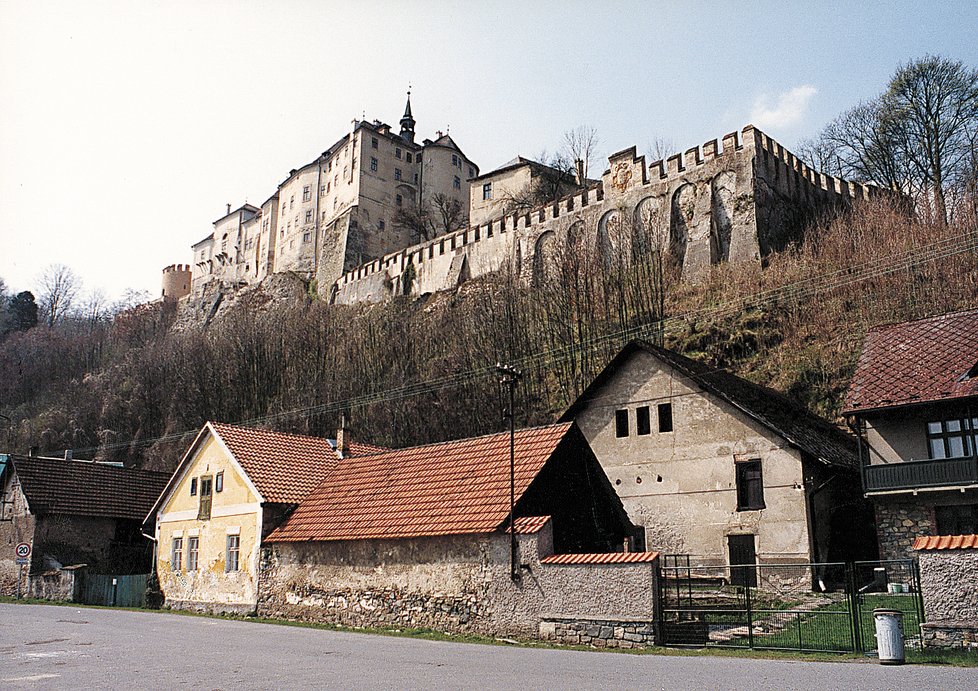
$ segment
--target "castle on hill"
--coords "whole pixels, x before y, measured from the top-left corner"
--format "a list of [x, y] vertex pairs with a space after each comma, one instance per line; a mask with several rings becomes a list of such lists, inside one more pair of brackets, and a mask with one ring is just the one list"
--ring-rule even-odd
[[508, 267], [528, 282], [547, 280], [549, 265], [560, 260], [562, 248], [574, 243], [605, 263], [639, 260], [652, 251], [666, 251], [682, 268], [683, 278], [696, 278], [723, 261], [755, 262], [798, 237], [804, 219], [820, 208], [869, 197], [877, 189], [816, 172], [753, 125], [650, 165], [633, 147], [609, 156], [609, 165], [599, 181], [572, 177], [558, 182], [558, 199], [531, 210], [511, 202], [540, 177], [559, 172], [521, 156], [484, 175], [448, 134], [437, 132], [434, 139], [415, 142], [415, 122], [409, 94], [398, 132], [382, 121], [354, 121], [350, 130], [308, 164], [293, 170], [261, 206], [246, 204], [213, 221], [213, 231], [192, 246], [192, 264], [168, 266], [164, 274], [164, 300], [201, 299], [260, 283], [272, 274], [293, 273], [315, 281], [321, 297], [340, 304], [381, 301], [396, 295], [415, 295], [453, 289], [464, 281]]

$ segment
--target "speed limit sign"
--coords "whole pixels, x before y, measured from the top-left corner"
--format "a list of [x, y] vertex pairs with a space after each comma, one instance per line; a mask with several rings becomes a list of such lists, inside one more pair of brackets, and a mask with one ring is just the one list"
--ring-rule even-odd
[[15, 549], [16, 557], [21, 558], [26, 558], [30, 556], [32, 549], [30, 544], [21, 542], [17, 545]]

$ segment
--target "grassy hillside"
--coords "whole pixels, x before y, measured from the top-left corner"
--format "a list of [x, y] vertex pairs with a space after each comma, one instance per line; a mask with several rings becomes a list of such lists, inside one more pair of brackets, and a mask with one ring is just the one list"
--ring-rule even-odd
[[699, 284], [679, 284], [667, 259], [645, 258], [640, 262], [598, 262], [589, 253], [570, 251], [544, 284], [529, 292], [508, 274], [468, 283], [458, 292], [354, 308], [327, 305], [306, 295], [290, 300], [272, 299], [258, 291], [204, 327], [174, 328], [175, 315], [158, 305], [137, 310], [109, 325], [36, 328], [9, 337], [0, 348], [0, 414], [11, 418], [6, 447], [23, 452], [33, 445], [47, 453], [74, 447], [78, 457], [106, 457], [159, 469], [171, 469], [203, 420], [214, 419], [331, 436], [342, 412], [350, 414], [355, 437], [398, 446], [501, 430], [500, 393], [491, 366], [498, 361], [517, 362], [527, 373], [519, 395], [522, 424], [550, 422], [572, 401], [625, 341], [636, 335], [655, 337], [661, 323], [666, 345], [784, 391], [825, 416], [836, 417], [866, 329], [872, 325], [978, 306], [978, 233], [973, 215], [948, 226], [920, 223], [879, 201], [809, 227], [803, 244], [767, 259], [764, 265], [721, 266]]

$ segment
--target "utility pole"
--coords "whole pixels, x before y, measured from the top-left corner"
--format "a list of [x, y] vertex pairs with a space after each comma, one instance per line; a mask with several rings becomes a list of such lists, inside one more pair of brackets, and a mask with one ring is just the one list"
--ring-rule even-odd
[[504, 415], [504, 420], [508, 418], [510, 425], [510, 503], [509, 524], [511, 555], [511, 579], [516, 582], [521, 576], [518, 560], [518, 550], [515, 526], [515, 389], [517, 384], [522, 378], [522, 373], [511, 365], [505, 365], [497, 362], [496, 369], [500, 376], [500, 384], [509, 387], [509, 405], [507, 411]]

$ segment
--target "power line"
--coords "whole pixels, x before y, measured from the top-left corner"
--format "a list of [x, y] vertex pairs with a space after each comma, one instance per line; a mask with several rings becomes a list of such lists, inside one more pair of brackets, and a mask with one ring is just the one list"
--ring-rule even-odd
[[[796, 302], [849, 285], [910, 269], [923, 264], [978, 250], [978, 234], [970, 238], [966, 235], [946, 238], [924, 246], [824, 274], [814, 274], [808, 278], [719, 305], [693, 310], [661, 319], [663, 331], [678, 327], [691, 317], [721, 316], [784, 301]], [[233, 424], [247, 427], [268, 424], [285, 420], [339, 412], [385, 403], [456, 387], [494, 375], [497, 368], [492, 364], [437, 378], [416, 382], [397, 388], [378, 391], [324, 404], [294, 409], [243, 420]], [[573, 356], [593, 353], [606, 343], [648, 337], [659, 327], [659, 319], [556, 348], [513, 359], [510, 363], [526, 372], [534, 366], [551, 367]], [[119, 442], [75, 450], [79, 453], [148, 446], [160, 442], [177, 441], [199, 430], [195, 429], [137, 441]], [[720, 368], [713, 368], [697, 376], [704, 376]]]

